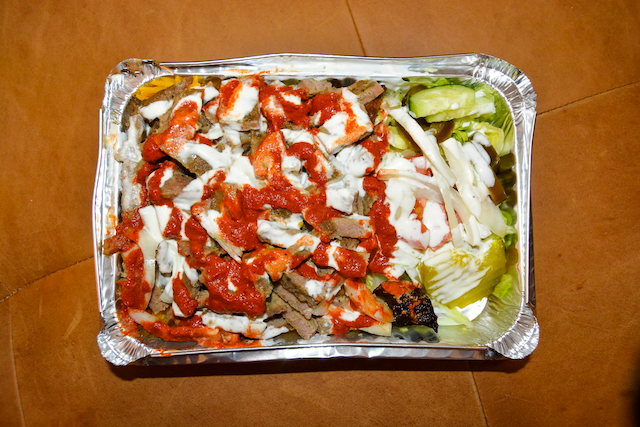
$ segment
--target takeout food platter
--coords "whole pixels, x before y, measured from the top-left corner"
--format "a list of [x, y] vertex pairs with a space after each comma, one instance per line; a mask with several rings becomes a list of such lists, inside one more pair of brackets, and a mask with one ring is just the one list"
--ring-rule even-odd
[[[530, 166], [536, 99], [530, 80], [517, 68], [498, 58], [477, 54], [414, 58], [373, 58], [321, 55], [285, 54], [189, 63], [160, 63], [132, 58], [119, 64], [107, 78], [100, 116], [100, 150], [93, 202], [94, 245], [100, 312], [103, 323], [97, 341], [104, 357], [114, 365], [234, 362], [300, 358], [367, 357], [486, 360], [505, 357], [516, 359], [528, 356], [537, 346], [539, 333], [535, 307], [530, 199]], [[255, 186], [261, 191], [272, 185], [273, 175], [272, 153], [281, 149], [283, 157], [299, 141], [314, 147], [323, 159], [348, 166], [336, 174], [323, 169], [323, 180], [311, 172], [309, 159], [293, 164], [297, 175], [277, 189], [281, 192], [297, 183], [296, 194], [311, 194], [321, 187], [322, 206], [289, 207], [283, 220], [275, 210], [275, 194], [262, 206], [252, 206], [256, 216], [246, 222], [260, 240], [248, 250], [218, 230], [225, 204], [198, 209], [206, 198], [201, 191], [194, 200], [166, 193], [156, 201], [137, 200], [141, 182], [149, 183], [155, 170], [175, 170], [192, 186], [200, 179], [202, 188], [214, 188], [214, 173], [224, 171], [217, 185], [227, 190]], [[494, 166], [496, 180], [506, 184], [504, 198], [492, 207], [506, 223], [484, 227], [486, 212], [473, 214], [473, 197], [465, 199], [460, 173], [444, 185], [456, 147], [484, 145], [488, 152], [497, 148], [503, 167]], [[469, 254], [499, 246], [504, 260], [490, 286], [472, 300], [463, 295], [443, 296], [435, 256]], [[379, 206], [395, 209], [391, 221], [399, 237], [381, 268], [372, 265], [384, 245], [373, 213], [356, 203], [358, 193], [343, 181], [359, 182], [361, 196], [364, 174], [386, 183], [387, 193], [378, 193]], [[405, 217], [393, 205], [391, 185], [415, 198], [411, 188], [424, 186], [421, 195], [441, 189], [445, 197], [435, 194], [420, 207], [441, 205], [449, 234], [434, 241], [438, 224], [418, 228], [419, 243], [403, 225], [416, 221], [416, 210]], [[422, 298], [431, 299], [441, 324], [401, 322], [379, 295], [397, 281], [405, 286], [415, 285]], [[274, 272], [273, 262], [261, 263], [264, 289], [250, 288], [259, 308], [234, 305], [241, 291], [228, 265], [253, 268], [263, 251], [280, 254], [300, 248], [301, 235], [307, 240], [297, 262]], [[199, 144], [189, 141], [189, 157], [162, 139], [157, 159], [148, 154], [152, 134], [169, 134], [181, 107], [195, 104]], [[326, 95], [334, 107], [320, 106], [297, 122], [292, 114], [274, 130], [265, 87], [283, 104], [305, 105]], [[185, 221], [193, 214], [191, 227], [202, 227], [211, 253], [198, 259], [193, 234], [166, 231], [172, 209]], [[354, 174], [356, 150], [366, 145], [387, 147], [359, 174]], [[302, 303], [324, 286], [322, 296], [298, 307], [292, 287], [302, 262], [314, 269], [297, 295]], [[350, 140], [348, 133], [336, 135], [331, 124], [349, 112], [363, 129]], [[359, 221], [368, 230], [327, 235], [326, 225], [339, 214], [342, 222]], [[494, 269], [480, 262], [469, 274], [468, 261], [461, 261], [459, 286]], [[336, 260], [338, 250], [364, 260], [365, 270], [355, 273]], [[249, 107], [236, 119], [237, 111], [225, 104], [224, 97], [240, 96], [243, 86]], [[416, 261], [398, 271], [398, 248], [408, 243]], [[414, 168], [398, 178], [398, 164], [416, 163], [418, 157], [428, 166]], [[265, 315], [263, 306], [283, 297], [285, 309]], [[132, 281], [133, 254], [137, 254], [144, 278]], [[233, 181], [229, 178], [250, 161], [254, 170]], [[312, 217], [326, 208], [332, 213], [316, 226]], [[357, 301], [364, 294], [379, 310], [370, 311]], [[449, 123], [446, 138], [434, 145], [442, 128], [433, 123]], [[385, 91], [366, 99], [363, 93], [373, 85]], [[132, 233], [125, 230], [135, 214], [140, 227]], [[268, 164], [261, 176], [257, 165], [262, 155]], [[213, 285], [223, 277], [229, 286], [221, 291]], [[163, 214], [167, 219], [154, 235], [150, 223], [162, 224]], [[479, 181], [481, 167], [475, 164], [472, 174]], [[497, 144], [490, 132], [498, 131], [502, 137]], [[416, 170], [429, 170], [429, 175], [416, 177]], [[139, 179], [143, 167], [150, 169], [144, 180]], [[451, 191], [459, 203], [445, 201]], [[242, 135], [254, 140], [241, 146]], [[167, 252], [173, 261], [163, 268]], [[450, 104], [437, 106], [448, 95]], [[211, 120], [202, 119], [209, 107]], [[280, 156], [276, 169], [285, 167]], [[160, 165], [167, 153], [171, 159]], [[314, 330], [305, 329], [311, 320]], [[330, 118], [319, 119], [326, 111]]]

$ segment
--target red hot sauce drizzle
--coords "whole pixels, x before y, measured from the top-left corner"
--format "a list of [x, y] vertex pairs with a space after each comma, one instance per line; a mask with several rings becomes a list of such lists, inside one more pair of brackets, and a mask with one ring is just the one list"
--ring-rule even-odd
[[173, 206], [169, 220], [163, 232], [163, 236], [176, 240], [182, 240], [182, 225], [184, 221], [184, 216], [181, 211], [177, 208]]
[[206, 256], [203, 272], [204, 283], [209, 291], [209, 297], [205, 305], [216, 313], [230, 314], [237, 313], [243, 313], [249, 316], [258, 316], [264, 313], [266, 309], [266, 298], [254, 286], [256, 279], [250, 270], [246, 268], [241, 264], [232, 259], [224, 259], [214, 254]]
[[[238, 347], [253, 347], [261, 345], [259, 341], [250, 341], [244, 340], [240, 334], [228, 332], [218, 328], [213, 329], [204, 325], [201, 316], [194, 315], [188, 319], [178, 321], [177, 326], [170, 326], [160, 321], [150, 322], [142, 322], [141, 325], [147, 332], [166, 341], [172, 341], [185, 342], [194, 341], [199, 343], [205, 347], [215, 348]], [[122, 312], [123, 321], [130, 325], [133, 322], [128, 313]]]
[[142, 310], [146, 309], [148, 301], [147, 297], [152, 291], [150, 284], [144, 278], [144, 257], [141, 249], [137, 245], [128, 251], [123, 253], [123, 262], [126, 273], [126, 279], [117, 281], [121, 291], [121, 299], [124, 306]]
[[313, 97], [311, 101], [311, 105], [309, 113], [312, 118], [317, 114], [319, 114], [315, 120], [317, 125], [321, 126], [335, 114], [341, 111], [341, 107], [339, 102], [341, 95], [339, 92], [331, 92], [324, 94], [319, 94]]
[[374, 253], [369, 265], [369, 269], [373, 272], [383, 274], [390, 265], [389, 261], [393, 255], [394, 248], [397, 242], [397, 234], [395, 228], [389, 223], [390, 208], [385, 202], [385, 191], [386, 185], [374, 177], [369, 176], [364, 179], [364, 188], [371, 196], [377, 196], [377, 200], [373, 205], [369, 214], [374, 231], [377, 238], [378, 248]]
[[[168, 127], [164, 132], [153, 134], [146, 140], [144, 146], [149, 157], [144, 160], [155, 162], [159, 160], [162, 152], [171, 155], [178, 155], [180, 151], [185, 144], [194, 140], [200, 115], [197, 103], [192, 100], [188, 100], [180, 103], [178, 107], [173, 112]], [[143, 157], [146, 154], [143, 148]]]
[[[259, 88], [259, 106], [269, 125], [268, 133], [250, 158], [256, 175], [266, 180], [266, 185], [258, 189], [248, 185], [241, 186], [224, 184], [225, 174], [219, 171], [205, 187], [202, 202], [196, 204], [192, 209], [202, 209], [215, 192], [222, 190], [225, 194], [216, 206], [220, 213], [216, 220], [221, 237], [245, 252], [252, 251], [241, 262], [211, 253], [205, 248], [210, 237], [195, 216], [190, 216], [184, 225], [184, 233], [189, 242], [188, 265], [201, 271], [201, 277], [210, 294], [204, 306], [217, 313], [226, 314], [243, 313], [251, 317], [265, 314], [266, 298], [254, 285], [267, 272], [276, 281], [284, 272], [294, 269], [307, 278], [338, 283], [343, 277], [362, 279], [368, 270], [381, 274], [388, 268], [397, 239], [395, 230], [388, 220], [390, 210], [385, 201], [385, 183], [372, 176], [365, 176], [363, 187], [368, 195], [377, 198], [368, 214], [375, 233], [373, 237], [362, 239], [359, 248], [367, 250], [368, 254], [339, 247], [333, 248], [328, 244], [331, 240], [319, 227], [323, 222], [345, 214], [326, 205], [326, 186], [329, 176], [323, 162], [327, 161], [318, 148], [307, 142], [299, 142], [287, 147], [280, 129], [286, 127], [318, 133], [309, 125], [320, 126], [338, 112], [353, 113], [341, 103], [341, 92], [321, 93], [309, 99], [305, 90], [284, 86], [267, 85], [259, 76], [250, 82], [232, 80], [222, 85], [218, 99], [217, 114], [219, 118], [232, 108], [239, 96], [239, 86], [246, 83]], [[163, 198], [160, 184], [165, 171], [176, 166], [173, 160], [160, 162], [167, 154], [176, 155], [186, 142], [195, 142], [211, 145], [211, 141], [196, 135], [199, 114], [194, 101], [185, 101], [174, 111], [167, 129], [146, 139], [143, 147], [143, 157], [146, 161], [139, 170], [136, 180], [145, 190], [143, 204], [165, 205], [173, 208], [163, 236], [181, 241], [184, 216], [171, 199]], [[322, 241], [312, 254], [304, 255], [284, 249], [267, 247], [257, 237], [257, 220], [264, 218], [266, 205], [273, 209], [284, 208], [293, 213], [302, 213], [306, 222], [313, 226]], [[238, 345], [241, 336], [205, 327], [200, 317], [194, 314], [198, 306], [179, 276], [173, 280], [174, 301], [188, 320], [178, 320], [178, 326], [171, 327], [161, 322], [142, 322], [146, 330], [164, 339], [181, 341], [204, 340], [218, 346], [222, 342]], [[125, 269], [133, 273], [121, 285], [123, 302], [127, 307], [146, 309], [146, 294], [152, 290], [144, 280], [142, 251], [138, 248], [129, 252], [124, 261]], [[294, 188], [282, 171], [282, 160], [285, 155], [299, 158], [313, 185], [304, 192]], [[370, 175], [378, 167], [381, 157], [389, 150], [388, 129], [381, 124], [376, 126], [374, 135], [360, 144], [373, 156], [374, 165], [365, 172]], [[129, 249], [142, 222], [137, 211], [124, 230], [113, 237], [112, 247]], [[333, 316], [333, 333], [345, 333], [351, 328], [362, 328], [377, 323], [373, 318], [361, 314], [356, 320], [346, 321], [339, 316]], [[302, 263], [309, 257], [319, 266], [337, 266], [338, 273], [320, 277], [312, 266]], [[347, 122], [347, 133], [354, 125]]]
[[[269, 85], [262, 88], [259, 95], [259, 99], [262, 113], [268, 121], [270, 131], [274, 132], [281, 130], [287, 121], [299, 127], [308, 128], [310, 119], [309, 114], [311, 106], [308, 101], [307, 91], [287, 86], [279, 86]], [[299, 103], [293, 101], [300, 99]]]
[[345, 320], [341, 315], [342, 311], [330, 308], [328, 312], [329, 315], [333, 324], [332, 333], [337, 335], [346, 334], [351, 329], [357, 329], [371, 326], [375, 324], [376, 320], [368, 316], [361, 314], [354, 320]]
[[181, 312], [184, 314], [184, 317], [189, 317], [193, 315], [198, 306], [198, 301], [192, 298], [191, 297], [185, 285], [184, 284], [180, 274], [178, 274], [172, 281], [173, 298]]
[[162, 193], [162, 180], [165, 173], [169, 170], [175, 170], [175, 163], [167, 161], [160, 164], [158, 168], [148, 177], [147, 184], [148, 197], [151, 203], [158, 206], [162, 205], [170, 207], [173, 207], [173, 202], [170, 198], [165, 198]]

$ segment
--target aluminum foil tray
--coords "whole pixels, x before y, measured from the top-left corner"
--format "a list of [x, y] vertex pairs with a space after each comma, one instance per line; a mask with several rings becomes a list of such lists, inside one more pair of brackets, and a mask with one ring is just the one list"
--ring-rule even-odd
[[[487, 360], [501, 358], [521, 359], [529, 355], [538, 345], [539, 328], [535, 315], [533, 252], [530, 206], [530, 171], [531, 149], [536, 113], [536, 95], [528, 78], [519, 70], [503, 60], [482, 54], [472, 54], [411, 58], [378, 58], [301, 54], [278, 54], [215, 61], [180, 63], [157, 63], [151, 60], [129, 59], [117, 65], [106, 80], [104, 98], [100, 113], [100, 146], [93, 201], [93, 234], [99, 306], [102, 324], [97, 340], [103, 356], [114, 365], [140, 364], [145, 365], [264, 361], [306, 358], [328, 358], [335, 357]], [[138, 87], [155, 78], [171, 74], [230, 77], [264, 72], [282, 79], [311, 77], [320, 79], [349, 77], [381, 80], [413, 76], [452, 77], [483, 82], [492, 86], [504, 97], [513, 115], [518, 201], [516, 205], [519, 261], [517, 267], [522, 291], [507, 301], [490, 298], [486, 309], [473, 323], [473, 330], [460, 329], [436, 334], [430, 330], [394, 331], [391, 337], [377, 337], [353, 331], [345, 335], [313, 338], [309, 341], [287, 338], [290, 334], [273, 339], [260, 347], [219, 349], [205, 348], [193, 343], [174, 343], [125, 333], [117, 315], [116, 280], [119, 274], [118, 255], [106, 256], [102, 251], [102, 243], [107, 236], [114, 233], [119, 211], [120, 165], [114, 157], [122, 115], [129, 100]]]

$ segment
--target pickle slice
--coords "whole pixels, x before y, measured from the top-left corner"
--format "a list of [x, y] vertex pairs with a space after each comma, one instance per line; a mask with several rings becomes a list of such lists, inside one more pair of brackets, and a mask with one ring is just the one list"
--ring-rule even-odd
[[477, 251], [472, 252], [445, 246], [437, 251], [430, 257], [422, 260], [419, 266], [420, 280], [429, 296], [449, 308], [458, 307], [462, 308], [491, 294], [494, 288], [506, 270], [506, 259], [504, 243], [500, 238], [494, 237], [483, 242]]

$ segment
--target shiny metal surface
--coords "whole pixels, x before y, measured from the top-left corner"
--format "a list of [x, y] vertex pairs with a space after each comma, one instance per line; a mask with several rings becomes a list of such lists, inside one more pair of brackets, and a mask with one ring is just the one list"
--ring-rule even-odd
[[[203, 62], [158, 64], [150, 60], [129, 59], [119, 64], [107, 78], [103, 103], [100, 114], [100, 151], [93, 198], [94, 247], [100, 312], [103, 324], [98, 336], [98, 344], [104, 357], [114, 365], [141, 364], [181, 364], [278, 360], [305, 358], [362, 357], [486, 360], [504, 357], [518, 359], [528, 356], [538, 345], [539, 328], [535, 315], [535, 302], [530, 202], [530, 177], [531, 147], [536, 114], [536, 96], [529, 80], [521, 71], [504, 61], [487, 55], [475, 54], [414, 58], [380, 58], [295, 54], [282, 54]], [[214, 75], [228, 77], [261, 72], [268, 78], [335, 77], [369, 78], [381, 81], [414, 76], [438, 76], [477, 80], [493, 86], [505, 99], [512, 113], [514, 124], [518, 203], [516, 208], [519, 258], [518, 269], [522, 293], [506, 301], [490, 300], [487, 309], [474, 323], [474, 331], [458, 331], [446, 337], [441, 334], [394, 331], [391, 337], [375, 337], [364, 333], [352, 332], [342, 336], [314, 337], [309, 341], [295, 339], [289, 334], [263, 343], [263, 347], [234, 349], [210, 349], [187, 343], [169, 343], [156, 339], [141, 338], [125, 334], [118, 319], [115, 282], [119, 272], [117, 256], [105, 256], [101, 250], [103, 240], [114, 232], [118, 212], [120, 164], [114, 159], [121, 117], [128, 101], [137, 88], [150, 80], [165, 75]]]

